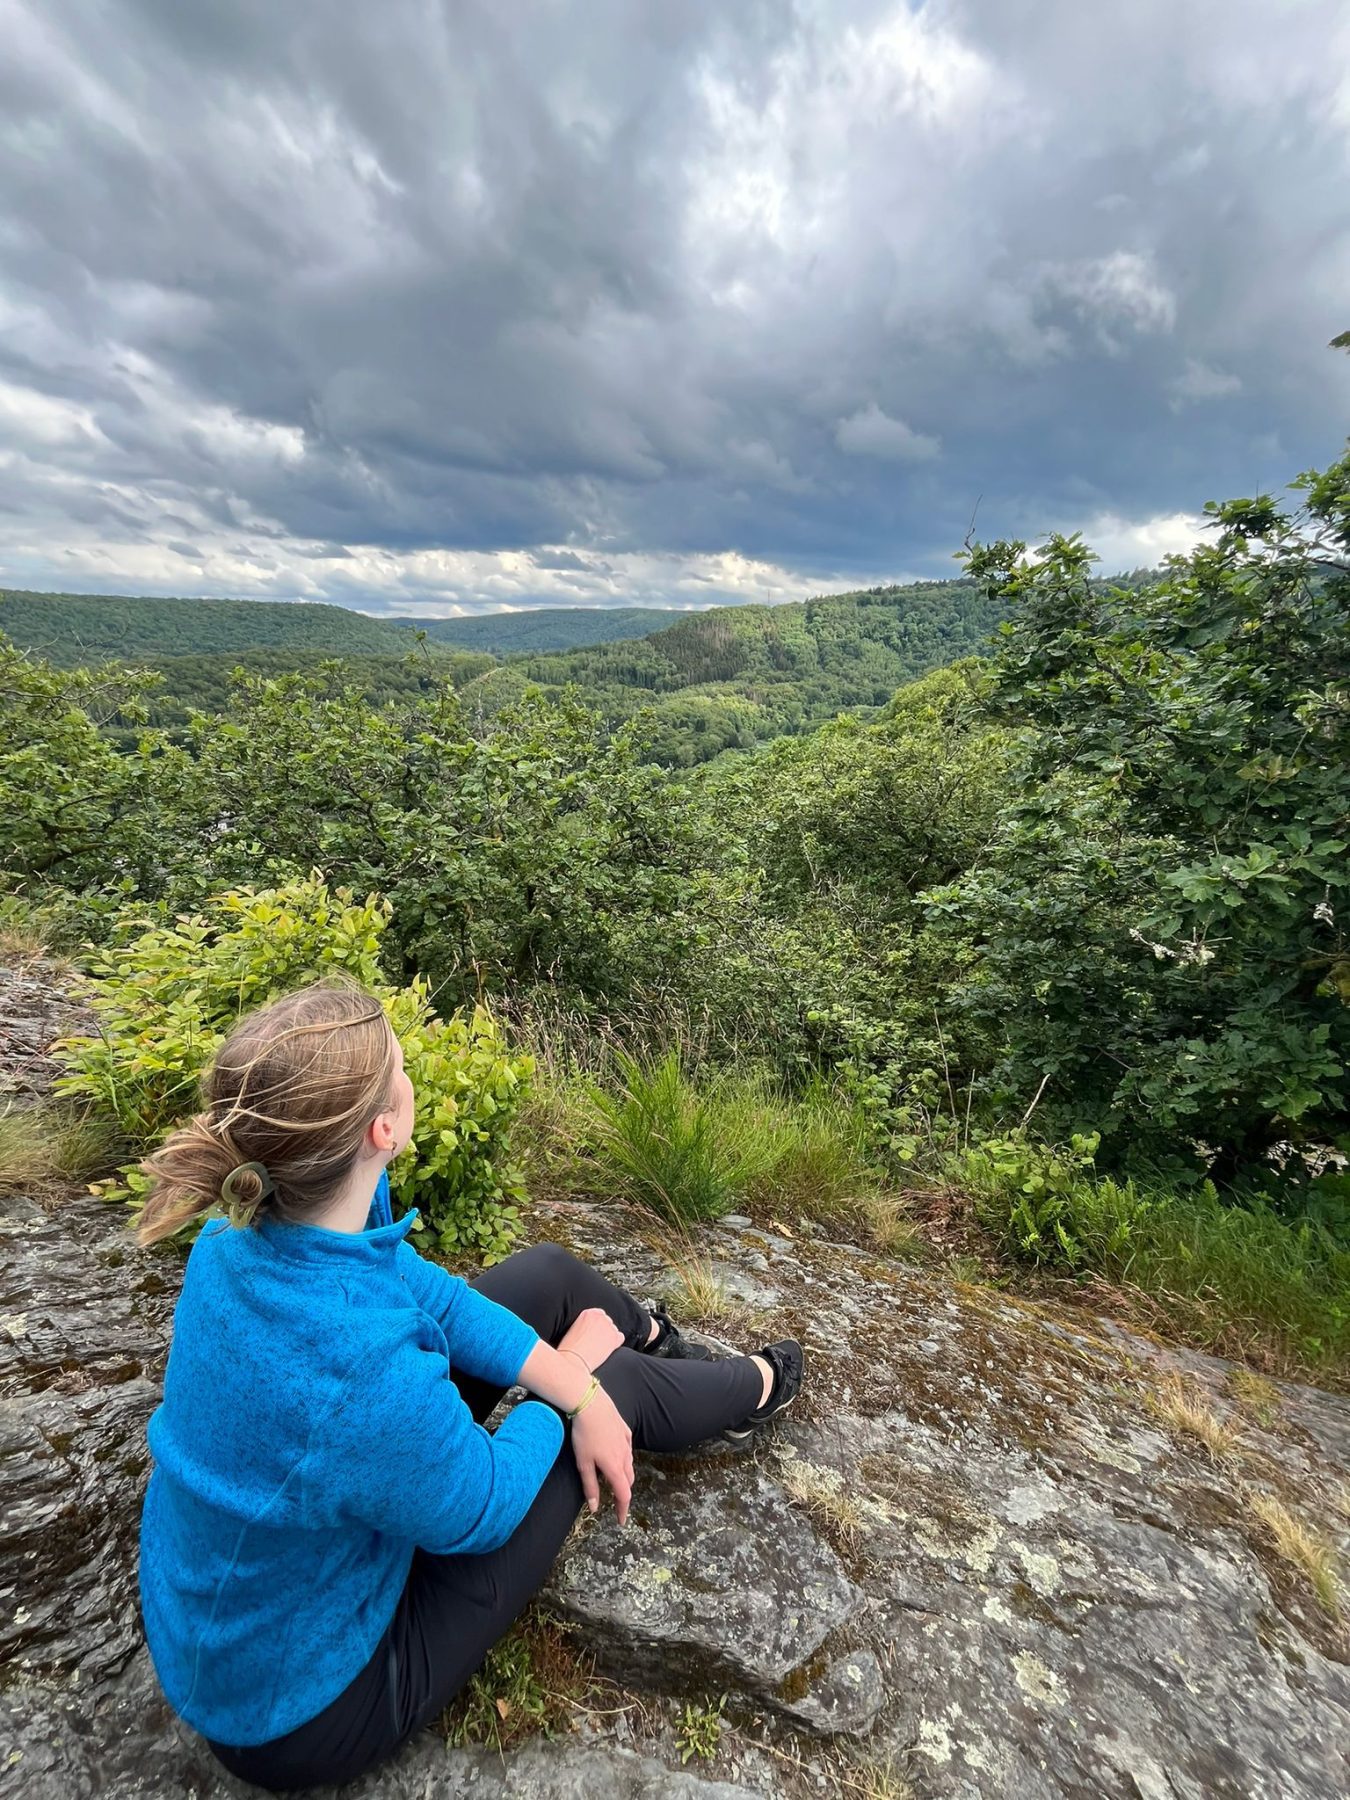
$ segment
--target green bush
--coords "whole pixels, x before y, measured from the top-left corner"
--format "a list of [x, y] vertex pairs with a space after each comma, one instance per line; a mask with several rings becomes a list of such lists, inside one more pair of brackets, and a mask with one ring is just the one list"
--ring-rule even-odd
[[[215, 897], [202, 912], [168, 920], [128, 914], [91, 961], [89, 998], [99, 1025], [98, 1034], [66, 1040], [60, 1051], [66, 1070], [57, 1091], [84, 1099], [115, 1122], [132, 1153], [141, 1156], [198, 1106], [198, 1078], [240, 1016], [307, 982], [341, 971], [380, 996], [404, 1049], [405, 1065], [418, 1099], [413, 1145], [390, 1170], [392, 1195], [400, 1208], [416, 1204], [441, 1250], [487, 1259], [504, 1254], [514, 1232], [519, 1183], [507, 1160], [507, 1133], [533, 1065], [529, 1058], [512, 1055], [495, 1020], [482, 1008], [442, 1021], [432, 1010], [424, 980], [391, 989], [382, 978], [379, 953], [390, 907], [376, 895], [358, 901], [348, 889], [329, 889], [317, 875], [287, 887], [258, 891], [242, 888]], [[146, 1181], [132, 1164], [113, 1192], [140, 1206]]]
[[1005, 1251], [1034, 1264], [1062, 1264], [1075, 1269], [1085, 1265], [1120, 1268], [1131, 1249], [1131, 1228], [1141, 1208], [1133, 1184], [1090, 1179], [1099, 1140], [1095, 1134], [1073, 1136], [1067, 1149], [1049, 1147], [1016, 1134], [987, 1140], [957, 1159], [957, 1172], [974, 1195], [980, 1220], [998, 1235]]
[[1129, 589], [1093, 581], [1091, 552], [1079, 540], [1056, 537], [1029, 559], [1019, 541], [972, 551], [968, 566], [1014, 613], [990, 672], [989, 712], [1021, 732], [1000, 826], [974, 870], [928, 893], [929, 928], [977, 947], [977, 961], [953, 984], [943, 1008], [987, 1034], [994, 1053], [989, 1086], [1011, 1111], [1038, 1098], [1057, 1135], [1091, 1124], [1116, 1162], [1187, 1155], [1224, 1182], [1257, 1176], [1291, 1143], [1315, 1165], [1328, 1147], [1350, 1138], [1350, 948], [1344, 927], [1350, 891], [1350, 455], [1323, 473], [1300, 477], [1301, 509], [1284, 511], [1267, 497], [1210, 507], [1218, 538], [1169, 564], [1165, 578]]

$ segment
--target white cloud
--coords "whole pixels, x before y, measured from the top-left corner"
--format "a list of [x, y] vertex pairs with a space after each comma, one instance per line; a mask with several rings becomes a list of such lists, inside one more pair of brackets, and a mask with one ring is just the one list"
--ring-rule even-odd
[[928, 461], [938, 456], [941, 448], [940, 439], [917, 431], [902, 420], [888, 415], [873, 400], [864, 408], [838, 421], [834, 435], [837, 447], [847, 455], [911, 462]]
[[1188, 358], [1183, 373], [1174, 379], [1170, 385], [1174, 410], [1189, 402], [1199, 402], [1229, 396], [1241, 391], [1242, 383], [1239, 377], [1194, 358]]
[[49, 452], [85, 448], [106, 442], [92, 414], [87, 406], [0, 380], [0, 442]]
[[1183, 513], [1164, 514], [1132, 521], [1111, 512], [1102, 512], [1076, 527], [1086, 543], [1099, 557], [1099, 572], [1109, 575], [1160, 565], [1166, 556], [1190, 552], [1205, 536], [1206, 522], [1202, 515]]
[[1118, 332], [1124, 330], [1139, 334], [1171, 332], [1178, 312], [1175, 295], [1159, 277], [1152, 256], [1121, 249], [1102, 257], [1049, 267], [1045, 272], [1046, 285], [1072, 303], [1083, 318], [1095, 328], [1100, 343], [1115, 354], [1123, 348]]

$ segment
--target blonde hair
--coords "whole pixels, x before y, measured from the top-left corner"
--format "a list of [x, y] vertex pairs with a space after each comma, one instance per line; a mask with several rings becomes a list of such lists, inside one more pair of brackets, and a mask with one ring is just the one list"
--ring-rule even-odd
[[293, 992], [242, 1019], [219, 1049], [201, 1084], [206, 1108], [173, 1134], [140, 1165], [154, 1185], [137, 1227], [138, 1240], [144, 1245], [172, 1235], [199, 1213], [228, 1199], [235, 1223], [250, 1223], [261, 1212], [299, 1220], [323, 1208], [348, 1174], [372, 1120], [392, 1103], [398, 1046], [378, 999], [351, 983], [328, 981]]

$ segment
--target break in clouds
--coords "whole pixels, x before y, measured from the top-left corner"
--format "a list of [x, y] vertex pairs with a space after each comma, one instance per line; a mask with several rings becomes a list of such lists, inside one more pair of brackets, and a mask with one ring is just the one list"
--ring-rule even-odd
[[1192, 540], [1203, 500], [1270, 487], [1337, 453], [1346, 424], [1350, 361], [1325, 347], [1350, 321], [1350, 20], [1341, 0], [1139, 0], [1110, 10], [1073, 0], [745, 0], [511, 0], [313, 0], [188, 7], [179, 0], [0, 0], [0, 579], [15, 587], [332, 599], [374, 611], [439, 613], [527, 603], [701, 605], [950, 571], [976, 505], [981, 535], [1084, 529], [1112, 569], [1150, 562]]

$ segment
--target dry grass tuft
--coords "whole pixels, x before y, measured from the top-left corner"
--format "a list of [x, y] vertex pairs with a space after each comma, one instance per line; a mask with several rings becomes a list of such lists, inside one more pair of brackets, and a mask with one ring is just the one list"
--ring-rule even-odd
[[1237, 1368], [1229, 1375], [1229, 1385], [1239, 1404], [1252, 1415], [1264, 1429], [1271, 1429], [1278, 1418], [1282, 1402], [1280, 1391], [1268, 1378], [1250, 1369]]
[[841, 1779], [850, 1794], [859, 1796], [861, 1800], [917, 1800], [917, 1793], [912, 1783], [894, 1762], [859, 1765]]
[[41, 960], [47, 955], [45, 936], [34, 923], [28, 923], [21, 920], [0, 920], [0, 961], [26, 962]]
[[0, 1112], [0, 1193], [39, 1192], [105, 1174], [116, 1165], [118, 1150], [117, 1132], [105, 1121], [51, 1107], [31, 1107]]
[[1246, 1498], [1248, 1507], [1264, 1528], [1277, 1554], [1307, 1582], [1321, 1608], [1333, 1617], [1339, 1617], [1342, 1609], [1343, 1586], [1336, 1552], [1331, 1544], [1296, 1515], [1281, 1501], [1272, 1495], [1248, 1491]]
[[904, 1203], [893, 1196], [876, 1196], [864, 1204], [863, 1213], [869, 1234], [876, 1249], [883, 1255], [905, 1261], [920, 1261], [926, 1256], [928, 1247], [924, 1235], [909, 1213]]
[[1145, 1402], [1151, 1412], [1175, 1433], [1198, 1442], [1215, 1462], [1232, 1452], [1239, 1442], [1239, 1434], [1233, 1425], [1216, 1414], [1201, 1389], [1173, 1375], [1166, 1378], [1157, 1389], [1145, 1396]]
[[644, 1242], [662, 1258], [669, 1270], [662, 1296], [676, 1317], [693, 1324], [727, 1324], [743, 1320], [748, 1310], [744, 1302], [729, 1292], [708, 1255], [698, 1247], [690, 1236], [652, 1215], [643, 1215], [640, 1220], [640, 1234]]
[[847, 1488], [840, 1473], [833, 1469], [816, 1465], [797, 1457], [781, 1457], [776, 1471], [781, 1484], [790, 1497], [805, 1509], [818, 1524], [842, 1538], [851, 1547], [857, 1543], [866, 1524], [866, 1513], [858, 1497]]

